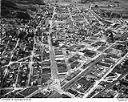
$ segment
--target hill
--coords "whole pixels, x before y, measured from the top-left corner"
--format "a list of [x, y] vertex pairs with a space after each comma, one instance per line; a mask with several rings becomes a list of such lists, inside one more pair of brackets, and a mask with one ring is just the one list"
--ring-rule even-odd
[[43, 0], [2, 0], [1, 3], [1, 17], [10, 18], [15, 18], [26, 19], [30, 19], [30, 17], [27, 11], [28, 9], [33, 10], [31, 9], [36, 9], [31, 5], [37, 5], [35, 4], [40, 5], [44, 5], [45, 3], [44, 4]]

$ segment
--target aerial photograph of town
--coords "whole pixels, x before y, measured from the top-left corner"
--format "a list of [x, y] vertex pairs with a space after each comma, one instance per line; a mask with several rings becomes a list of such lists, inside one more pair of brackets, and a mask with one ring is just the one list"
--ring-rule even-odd
[[68, 98], [128, 98], [128, 0], [1, 0], [1, 19], [0, 50], [0, 98]]

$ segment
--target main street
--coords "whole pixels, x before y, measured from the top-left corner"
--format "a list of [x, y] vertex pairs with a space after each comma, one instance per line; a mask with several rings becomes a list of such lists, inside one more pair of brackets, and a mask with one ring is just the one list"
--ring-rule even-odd
[[51, 67], [51, 72], [52, 80], [56, 81], [54, 80], [58, 79], [58, 73], [57, 66], [55, 60], [55, 54], [54, 47], [52, 45], [52, 41], [51, 43], [52, 37], [51, 39], [52, 27], [52, 21], [49, 21], [50, 25], [49, 33], [48, 40], [49, 45], [50, 57], [51, 64], [50, 69]]

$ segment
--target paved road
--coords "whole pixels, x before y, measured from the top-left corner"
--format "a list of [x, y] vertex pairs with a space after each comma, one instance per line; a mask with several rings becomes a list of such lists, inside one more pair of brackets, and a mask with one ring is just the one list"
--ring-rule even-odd
[[128, 72], [124, 73], [126, 74], [121, 75], [118, 79], [114, 81], [104, 89], [100, 92], [93, 96], [93, 97], [97, 97], [99, 94], [103, 94], [101, 93], [108, 89], [112, 87], [121, 79], [126, 75], [128, 74]]
[[97, 57], [94, 61], [95, 62], [93, 62], [85, 69], [79, 74], [69, 82], [63, 86], [61, 87], [64, 89], [65, 89], [72, 85], [72, 83], [82, 76], [83, 75], [87, 74], [88, 73], [92, 70], [92, 66], [104, 57], [103, 53], [104, 53], [105, 50], [111, 48], [115, 43], [111, 45], [107, 48], [99, 55]]
[[[94, 61], [95, 62], [93, 62], [85, 69], [83, 71], [70, 81], [62, 86], [62, 89], [65, 90], [70, 87], [72, 86], [70, 85], [74, 85], [72, 84], [82, 76], [90, 72], [90, 70], [91, 72], [93, 67], [92, 66], [104, 57], [103, 52], [104, 54], [105, 49]], [[53, 95], [56, 94], [57, 96], [57, 93], [55, 93], [53, 93], [55, 94], [51, 94], [50, 98], [51, 97], [53, 96], [51, 95], [55, 96]], [[111, 45], [106, 49], [109, 49], [112, 45], [113, 47], [113, 44]]]
[[[64, 90], [65, 90], [73, 85], [73, 83], [77, 80], [82, 76], [88, 73], [92, 70], [93, 67], [92, 66], [97, 62], [102, 59], [103, 55], [99, 57], [95, 60], [95, 61], [90, 64], [92, 65], [90, 65], [83, 71], [74, 78], [69, 82], [63, 85], [62, 88]], [[57, 96], [59, 94], [56, 92], [52, 94], [51, 93], [50, 97]]]
[[[106, 90], [107, 89], [108, 89], [113, 86], [122, 78], [127, 74], [128, 74], [128, 72], [125, 73], [119, 77], [118, 78], [118, 79], [114, 81], [103, 90], [95, 95], [94, 96], [94, 97], [100, 94]], [[122, 58], [121, 59], [119, 62], [118, 61], [116, 65], [120, 64], [126, 57], [127, 55], [128, 57], [128, 53]]]
[[101, 22], [102, 20], [102, 18], [95, 13], [92, 9], [92, 5], [91, 4], [88, 10], [99, 22], [101, 25], [105, 25]]
[[50, 55], [51, 67], [50, 65], [52, 78], [54, 81], [54, 79], [58, 79], [58, 71], [57, 66], [55, 60], [55, 52], [51, 42], [51, 38], [49, 36], [48, 41], [49, 39], [49, 45]]
[[86, 93], [84, 97], [86, 97], [91, 93], [92, 93], [95, 88], [96, 90], [96, 88], [100, 82], [104, 81], [104, 78], [111, 72], [112, 72], [113, 69], [125, 59], [128, 54], [127, 54], [118, 61], [117, 62], [112, 68], [110, 68], [108, 72], [98, 81], [96, 83], [92, 89], [91, 87], [91, 89], [87, 94]]
[[72, 85], [74, 85], [72, 84], [82, 76], [88, 73], [92, 70], [93, 67], [92, 66], [96, 63], [103, 58], [103, 55], [101, 55], [97, 58], [95, 58], [97, 59], [93, 61], [95, 62], [93, 62], [83, 71], [74, 78], [69, 82], [63, 86], [62, 85], [62, 89], [66, 90], [68, 88]]

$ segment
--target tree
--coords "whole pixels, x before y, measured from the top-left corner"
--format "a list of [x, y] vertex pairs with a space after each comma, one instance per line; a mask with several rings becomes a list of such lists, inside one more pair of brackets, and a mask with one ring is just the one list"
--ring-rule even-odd
[[17, 18], [21, 19], [25, 19], [30, 20], [31, 19], [30, 15], [26, 12], [17, 12], [16, 15]]

